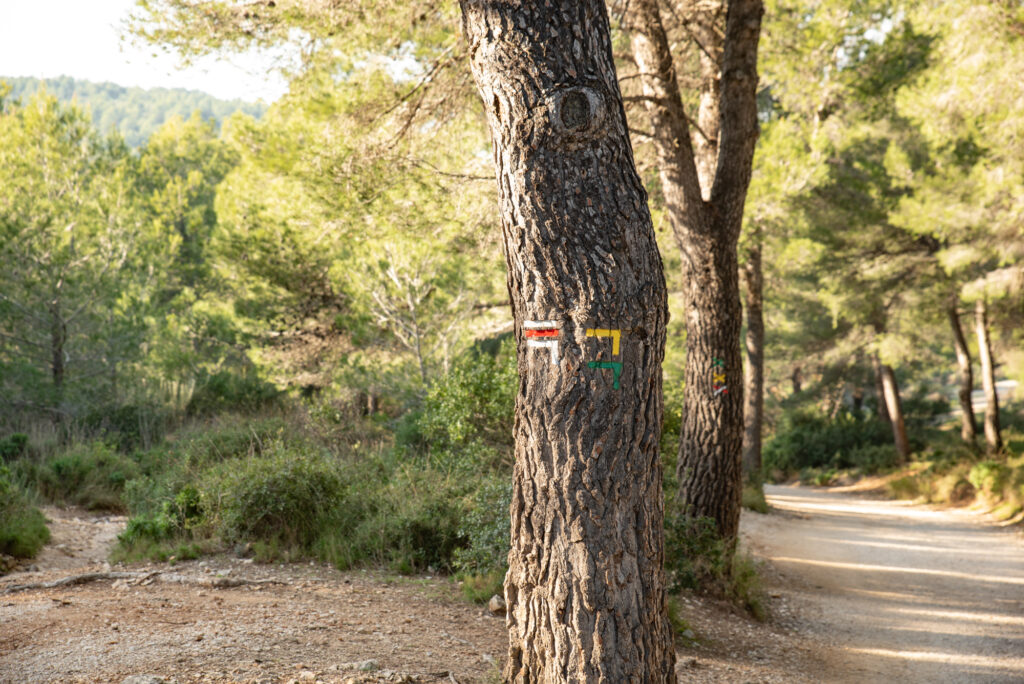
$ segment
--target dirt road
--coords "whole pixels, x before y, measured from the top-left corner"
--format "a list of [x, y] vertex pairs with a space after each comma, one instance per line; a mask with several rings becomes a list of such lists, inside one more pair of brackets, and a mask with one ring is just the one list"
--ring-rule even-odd
[[[0, 578], [0, 682], [146, 682], [270, 684], [307, 681], [328, 684], [496, 682], [506, 646], [504, 620], [462, 600], [451, 578], [389, 576], [383, 573], [341, 572], [318, 564], [263, 565], [224, 555], [176, 564], [136, 564], [111, 568], [104, 560], [125, 519], [47, 508], [54, 539], [30, 567]], [[766, 624], [756, 622], [727, 602], [687, 594], [680, 599], [680, 613], [693, 630], [677, 650], [679, 680], [688, 683], [816, 684], [838, 682], [1024, 682], [1024, 546], [1018, 533], [988, 525], [966, 512], [938, 511], [811, 489], [770, 487], [771, 515], [744, 512], [741, 527], [745, 545], [770, 562], [763, 568], [773, 618]], [[46, 582], [90, 572], [125, 573], [129, 578], [4, 593], [16, 584]]]
[[977, 514], [955, 510], [934, 510], [902, 502], [882, 501], [817, 489], [772, 486], [767, 488], [768, 499], [775, 512], [771, 515], [744, 514], [743, 527], [748, 546], [772, 563], [782, 575], [782, 587], [776, 589], [790, 602], [797, 617], [797, 632], [821, 645], [825, 682], [1024, 682], [1024, 543], [1020, 532], [985, 523]]

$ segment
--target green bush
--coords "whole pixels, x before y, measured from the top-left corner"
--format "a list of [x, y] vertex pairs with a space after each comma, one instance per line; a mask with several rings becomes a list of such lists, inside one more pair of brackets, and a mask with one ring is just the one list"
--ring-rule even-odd
[[762, 621], [767, 618], [768, 602], [755, 563], [750, 556], [728, 546], [718, 535], [714, 520], [709, 518], [694, 518], [672, 511], [667, 511], [665, 521], [665, 563], [669, 592], [675, 594], [687, 590], [698, 591], [726, 598], [741, 606], [757, 619]]
[[833, 464], [838, 468], [856, 468], [865, 474], [874, 474], [898, 466], [900, 460], [899, 455], [894, 445], [889, 444], [881, 445], [867, 445], [856, 448], [845, 454]]
[[23, 558], [32, 558], [51, 537], [43, 514], [31, 503], [23, 490], [13, 482], [9, 469], [0, 464], [0, 553]]
[[466, 540], [467, 547], [455, 550], [454, 565], [459, 571], [467, 575], [486, 575], [490, 573], [497, 573], [503, 576], [507, 566], [507, 559], [510, 546], [510, 509], [512, 493], [512, 484], [508, 478], [491, 477], [485, 480], [470, 499], [469, 508], [462, 520], [460, 531]]
[[780, 471], [785, 474], [809, 468], [840, 468], [857, 467], [852, 458], [879, 458], [881, 453], [863, 451], [867, 447], [885, 446], [892, 441], [890, 426], [875, 417], [865, 417], [857, 414], [841, 413], [834, 419], [813, 411], [799, 410], [784, 413], [774, 437], [765, 444], [763, 455], [766, 472]]
[[55, 503], [79, 505], [92, 510], [126, 511], [123, 493], [126, 482], [141, 475], [141, 471], [137, 462], [131, 458], [116, 451], [112, 446], [100, 441], [93, 441], [75, 444], [58, 453], [43, 460], [23, 459], [13, 464], [20, 481], [37, 490], [42, 497]]
[[117, 406], [106, 406], [95, 409], [86, 414], [81, 421], [81, 426], [89, 433], [116, 447], [120, 452], [129, 453], [141, 448], [148, 448], [160, 441], [165, 433], [170, 419], [168, 413], [159, 406], [143, 404], [129, 404]]
[[252, 457], [241, 461], [220, 464], [208, 471], [201, 481], [201, 497], [208, 521], [226, 542], [273, 539], [306, 548], [315, 541], [327, 520], [339, 507], [345, 496], [345, 487], [336, 463], [324, 454], [310, 449], [288, 445], [279, 440], [267, 445], [265, 455]]
[[251, 373], [240, 375], [227, 371], [222, 371], [203, 378], [197, 386], [186, 408], [188, 414], [194, 416], [206, 416], [226, 412], [254, 412], [275, 405], [281, 397], [281, 392], [272, 384]]
[[510, 339], [503, 342], [494, 356], [473, 349], [456, 362], [450, 372], [433, 386], [427, 395], [415, 432], [406, 428], [401, 435], [406, 445], [415, 437], [427, 445], [431, 456], [445, 467], [460, 467], [477, 472], [511, 462], [515, 397], [518, 389], [518, 380], [514, 341]]
[[967, 478], [975, 488], [991, 497], [1001, 495], [1009, 482], [1012, 475], [1012, 469], [1006, 464], [996, 461], [984, 461], [973, 466]]
[[14, 433], [0, 441], [0, 463], [13, 460], [22, 457], [26, 453], [29, 441], [28, 436], [22, 433]]
[[708, 580], [719, 580], [727, 576], [729, 567], [729, 553], [724, 542], [718, 535], [715, 521], [710, 518], [695, 518], [675, 512], [665, 511], [665, 564], [669, 591], [674, 594], [684, 590], [696, 590], [705, 588]]

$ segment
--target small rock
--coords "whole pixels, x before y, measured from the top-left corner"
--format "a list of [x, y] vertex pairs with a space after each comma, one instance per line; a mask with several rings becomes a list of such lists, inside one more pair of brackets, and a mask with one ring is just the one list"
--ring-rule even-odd
[[682, 636], [686, 639], [691, 640], [695, 640], [695, 633], [691, 629], [687, 629], [683, 631]]
[[367, 672], [372, 671], [379, 669], [379, 664], [376, 660], [370, 659], [359, 663], [357, 669], [361, 671]]
[[488, 602], [488, 609], [491, 614], [497, 616], [504, 616], [506, 613], [506, 605], [504, 599], [495, 593]]
[[318, 678], [315, 672], [308, 670], [304, 670], [300, 672], [298, 677], [299, 681], [314, 681]]
[[122, 680], [121, 684], [166, 684], [166, 680], [159, 676], [150, 674], [148, 675], [131, 675]]
[[697, 658], [692, 657], [685, 660], [681, 663], [683, 667], [691, 668], [695, 668], [699, 667], [699, 663]]

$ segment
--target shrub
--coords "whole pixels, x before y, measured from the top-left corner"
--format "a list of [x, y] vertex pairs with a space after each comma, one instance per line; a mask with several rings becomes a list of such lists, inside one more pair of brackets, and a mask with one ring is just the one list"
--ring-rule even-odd
[[418, 420], [418, 434], [405, 428], [407, 444], [410, 437], [420, 437], [428, 446], [431, 455], [446, 467], [463, 467], [474, 470], [492, 468], [503, 462], [510, 463], [513, 444], [514, 403], [518, 385], [514, 340], [503, 341], [494, 357], [474, 349], [458, 360], [449, 373], [432, 387], [425, 400], [422, 414]]
[[272, 406], [279, 401], [281, 393], [275, 386], [251, 373], [240, 375], [227, 371], [222, 371], [201, 379], [186, 407], [186, 412], [193, 416], [212, 415], [229, 411], [253, 412]]
[[491, 477], [484, 481], [471, 498], [468, 511], [462, 519], [460, 531], [466, 540], [466, 548], [455, 550], [454, 565], [461, 572], [471, 574], [497, 573], [503, 576], [507, 566], [507, 560], [510, 547], [510, 509], [512, 493], [512, 483], [505, 478]]
[[120, 452], [129, 453], [140, 448], [148, 448], [161, 440], [165, 433], [170, 418], [167, 412], [159, 406], [143, 404], [127, 404], [118, 406], [105, 406], [91, 411], [81, 420], [81, 426], [89, 433], [116, 447]]
[[766, 619], [768, 602], [760, 580], [757, 566], [749, 555], [731, 548], [718, 536], [714, 520], [709, 518], [695, 518], [667, 511], [665, 521], [665, 563], [669, 593], [679, 593], [685, 590], [695, 590], [726, 598], [741, 606], [757, 619], [762, 621]]
[[39, 510], [31, 504], [23, 490], [11, 480], [11, 472], [0, 463], [0, 553], [23, 558], [32, 558], [50, 538], [45, 518]]
[[201, 484], [201, 499], [209, 520], [222, 539], [229, 542], [273, 539], [307, 548], [315, 541], [327, 517], [344, 497], [344, 486], [336, 464], [321, 453], [276, 441], [269, 444], [267, 454], [228, 464], [221, 464], [208, 471]]
[[899, 455], [894, 445], [889, 444], [881, 445], [867, 445], [858, 447], [845, 454], [832, 465], [841, 468], [856, 468], [865, 474], [874, 474], [881, 471], [897, 467], [900, 461]]
[[997, 461], [984, 461], [973, 466], [968, 476], [970, 483], [978, 490], [990, 497], [1001, 495], [1009, 482], [1012, 475], [1012, 469], [1005, 464]]
[[841, 413], [834, 419], [812, 411], [800, 410], [785, 413], [774, 437], [765, 444], [763, 455], [766, 471], [790, 473], [809, 468], [838, 467], [854, 467], [853, 457], [860, 452], [860, 458], [879, 457], [880, 452], [863, 452], [864, 447], [885, 446], [892, 438], [890, 426], [875, 417], [866, 418], [857, 414]]
[[0, 441], [0, 463], [13, 460], [22, 457], [26, 453], [29, 441], [28, 436], [22, 433], [14, 433]]
[[693, 590], [710, 588], [706, 584], [708, 580], [716, 581], [726, 577], [729, 569], [728, 553], [724, 542], [717, 533], [715, 521], [710, 518], [697, 518], [673, 512], [665, 511], [665, 564], [669, 591], [675, 593], [688, 589]]
[[126, 507], [122, 495], [127, 481], [139, 476], [141, 472], [137, 462], [103, 442], [93, 441], [73, 445], [61, 453], [50, 457], [41, 462], [19, 462], [18, 467], [23, 479], [33, 485], [43, 497], [53, 502], [80, 505], [91, 510], [124, 511]]
[[766, 500], [762, 486], [748, 483], [743, 486], [741, 498], [741, 505], [745, 508], [760, 513], [765, 514], [769, 512], [769, 507]]

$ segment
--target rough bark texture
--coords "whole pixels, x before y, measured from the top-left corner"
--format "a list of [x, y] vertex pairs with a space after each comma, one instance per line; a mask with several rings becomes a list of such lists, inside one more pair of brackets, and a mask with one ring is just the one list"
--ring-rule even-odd
[[744, 368], [744, 429], [742, 462], [744, 478], [749, 483], [760, 486], [762, 479], [762, 462], [761, 458], [763, 413], [764, 357], [763, 284], [761, 245], [758, 234], [748, 250], [743, 273], [744, 277], [747, 330], [745, 338], [746, 354], [746, 364]]
[[715, 1], [696, 6], [695, 36], [702, 47], [702, 94], [696, 143], [692, 142], [669, 46], [656, 0], [639, 0], [633, 4], [631, 49], [640, 71], [662, 185], [673, 231], [683, 255], [687, 342], [683, 420], [678, 463], [679, 501], [689, 516], [714, 518], [721, 537], [734, 540], [738, 530], [741, 489], [741, 451], [744, 432], [740, 343], [741, 321], [737, 252], [744, 205], [758, 132], [756, 101], [756, 57], [763, 6], [759, 0], [729, 0], [722, 22], [723, 3]]
[[1002, 449], [1002, 444], [999, 417], [998, 397], [996, 392], [993, 362], [990, 343], [987, 320], [987, 305], [984, 299], [980, 299], [976, 302], [975, 311], [975, 320], [979, 351], [979, 357], [983, 388], [986, 399], [986, 405], [984, 423], [984, 430], [987, 449], [991, 452], [996, 452]]
[[603, 0], [540, 3], [508, 0], [461, 0], [474, 77], [485, 106], [493, 140], [510, 295], [518, 343], [520, 384], [516, 408], [511, 544], [505, 587], [510, 645], [504, 677], [508, 682], [674, 682], [674, 642], [667, 616], [663, 561], [663, 498], [658, 447], [662, 420], [661, 375], [667, 313], [665, 283], [643, 186], [636, 173], [611, 52], [609, 25]]
[[885, 401], [893, 430], [894, 442], [901, 462], [906, 462], [911, 454], [905, 424], [899, 390], [892, 367], [886, 364], [881, 364], [880, 371]]
[[954, 295], [948, 303], [947, 311], [951, 326], [958, 365], [959, 381], [958, 396], [961, 409], [961, 438], [966, 444], [974, 445], [977, 434], [976, 423], [972, 405], [973, 377], [971, 361], [968, 348], [961, 324], [959, 315], [958, 298]]

